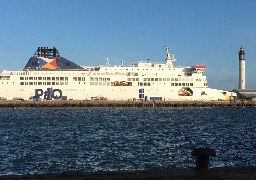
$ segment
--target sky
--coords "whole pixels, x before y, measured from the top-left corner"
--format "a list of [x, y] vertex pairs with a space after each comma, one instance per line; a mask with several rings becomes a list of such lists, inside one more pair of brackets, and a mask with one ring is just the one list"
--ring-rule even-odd
[[246, 67], [246, 89], [256, 89], [256, 82], [254, 78], [256, 74], [256, 63], [255, 59], [256, 53], [256, 0], [250, 0], [135, 0], [7, 0], [0, 0], [0, 70], [23, 70], [29, 58], [33, 56], [38, 47], [56, 47], [59, 51], [60, 55], [82, 66], [88, 65], [93, 66], [105, 64], [105, 59], [109, 58], [111, 65], [120, 65], [123, 60], [125, 65], [130, 65], [135, 62], [149, 59], [154, 62], [165, 62], [166, 55], [164, 45], [168, 46], [171, 53], [175, 55], [178, 59], [173, 66], [190, 66], [204, 64], [206, 68], [205, 73], [207, 77], [209, 87], [218, 89], [229, 90], [238, 88], [238, 51], [241, 46], [245, 49]]

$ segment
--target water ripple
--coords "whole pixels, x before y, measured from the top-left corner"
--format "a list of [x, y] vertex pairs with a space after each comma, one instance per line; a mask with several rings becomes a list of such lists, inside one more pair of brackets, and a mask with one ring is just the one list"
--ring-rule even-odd
[[67, 171], [82, 171], [89, 172], [101, 170], [120, 170], [137, 169], [160, 168], [190, 168], [194, 166], [195, 159], [191, 155], [192, 149], [196, 147], [210, 147], [216, 149], [218, 155], [211, 160], [211, 166], [215, 167], [230, 166], [255, 166], [256, 146], [255, 140], [256, 136], [255, 112], [255, 108], [220, 108], [217, 107], [213, 108], [69, 108], [39, 109], [0, 109], [0, 174], [18, 174], [49, 173]]

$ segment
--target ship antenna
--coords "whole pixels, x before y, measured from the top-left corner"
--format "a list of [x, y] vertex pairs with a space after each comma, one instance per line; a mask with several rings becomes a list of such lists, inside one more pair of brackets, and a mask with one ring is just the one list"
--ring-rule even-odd
[[166, 61], [166, 65], [171, 68], [172, 66], [173, 68], [173, 66], [172, 62], [175, 61], [176, 61], [176, 59], [174, 55], [172, 53], [172, 57], [169, 52], [169, 48], [165, 45], [167, 56]]
[[106, 62], [105, 60], [106, 66], [110, 66], [110, 63], [108, 58], [106, 58]]
[[169, 52], [169, 48], [165, 45], [167, 56], [166, 60], [172, 60], [172, 59]]

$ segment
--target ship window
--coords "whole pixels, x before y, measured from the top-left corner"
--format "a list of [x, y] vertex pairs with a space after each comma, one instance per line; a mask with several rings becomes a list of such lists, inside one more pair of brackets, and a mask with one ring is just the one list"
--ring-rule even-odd
[[78, 77], [78, 81], [81, 81], [81, 77]]
[[132, 81], [135, 81], [135, 78], [132, 78]]
[[52, 77], [52, 80], [55, 81], [55, 77]]
[[175, 81], [178, 81], [178, 78], [175, 78]]
[[155, 81], [158, 81], [158, 78], [155, 78]]
[[37, 82], [34, 82], [34, 85], [37, 85]]
[[144, 86], [147, 86], [148, 83], [145, 83], [144, 81]]
[[20, 80], [24, 80], [24, 77], [20, 77]]
[[150, 84], [152, 83], [148, 83], [148, 86], [152, 85]]
[[185, 83], [182, 83], [182, 86], [185, 86]]
[[90, 81], [94, 81], [94, 78], [92, 77], [90, 77]]
[[55, 82], [52, 82], [52, 85], [55, 85]]
[[110, 78], [107, 78], [107, 81], [110, 81]]
[[64, 82], [60, 82], [60, 85], [64, 85]]
[[162, 78], [159, 78], [159, 81], [162, 81]]
[[95, 76], [94, 81], [98, 81], [98, 78], [96, 77]]
[[171, 78], [171, 81], [174, 81], [174, 78]]
[[143, 82], [140, 82], [140, 86], [143, 86]]
[[50, 81], [51, 79], [51, 77], [47, 77], [47, 81]]
[[29, 82], [29, 85], [33, 85], [33, 82]]
[[189, 83], [186, 83], [186, 86], [189, 86]]
[[167, 78], [167, 81], [170, 81], [170, 78]]
[[56, 81], [59, 81], [59, 77], [56, 77]]
[[34, 77], [34, 80], [37, 80], [37, 77]]
[[64, 79], [64, 77], [60, 77], [60, 81], [63, 81]]
[[193, 83], [190, 83], [190, 86], [193, 86]]
[[68, 85], [68, 82], [65, 82], [65, 85]]
[[151, 81], [154, 81], [154, 78], [151, 78]]
[[56, 82], [56, 85], [59, 85], [59, 82]]
[[51, 82], [47, 82], [47, 85], [51, 85]]
[[24, 82], [20, 82], [20, 85], [24, 85]]
[[178, 83], [175, 83], [175, 86], [178, 86]]
[[38, 82], [38, 85], [42, 85], [42, 82]]
[[65, 77], [65, 81], [68, 81], [68, 77]]
[[131, 81], [131, 78], [127, 78], [128, 81]]
[[38, 80], [42, 80], [42, 77], [38, 77]]
[[174, 86], [174, 83], [171, 83], [171, 86]]
[[99, 81], [102, 81], [102, 78], [99, 78]]
[[33, 80], [33, 77], [29, 77], [29, 80]]
[[25, 85], [28, 85], [28, 82], [25, 82]]
[[82, 81], [85, 81], [85, 77], [82, 77]]
[[139, 81], [139, 78], [136, 78], [136, 81]]
[[166, 78], [163, 78], [163, 81], [166, 81]]
[[43, 80], [46, 80], [46, 77], [43, 77]]

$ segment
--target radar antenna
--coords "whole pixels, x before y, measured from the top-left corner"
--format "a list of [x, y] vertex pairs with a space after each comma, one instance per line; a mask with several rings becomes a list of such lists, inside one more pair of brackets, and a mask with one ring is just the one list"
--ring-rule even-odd
[[167, 56], [166, 61], [166, 65], [170, 66], [168, 67], [173, 67], [173, 66], [172, 62], [177, 60], [173, 54], [170, 55], [169, 50], [169, 48], [165, 45]]

